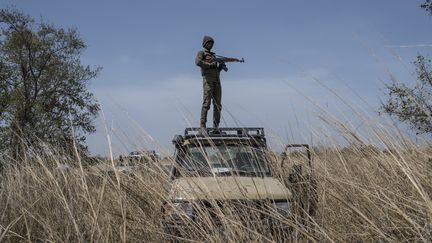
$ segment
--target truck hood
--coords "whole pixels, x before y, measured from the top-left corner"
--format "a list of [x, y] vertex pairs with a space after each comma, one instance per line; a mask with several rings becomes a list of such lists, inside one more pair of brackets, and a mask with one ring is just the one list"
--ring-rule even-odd
[[183, 200], [187, 201], [198, 200], [221, 200], [261, 199], [286, 200], [291, 198], [291, 192], [281, 183], [277, 179], [270, 177], [248, 177], [230, 176], [228, 177], [191, 177], [179, 178], [173, 181], [172, 190], [170, 194], [173, 200]]

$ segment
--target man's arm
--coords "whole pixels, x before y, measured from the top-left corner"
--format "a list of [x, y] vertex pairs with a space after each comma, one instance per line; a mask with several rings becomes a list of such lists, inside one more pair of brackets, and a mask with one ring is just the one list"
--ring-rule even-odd
[[205, 69], [214, 68], [216, 64], [214, 64], [203, 61], [204, 57], [204, 53], [203, 51], [199, 51], [197, 54], [195, 61], [195, 64], [200, 67]]

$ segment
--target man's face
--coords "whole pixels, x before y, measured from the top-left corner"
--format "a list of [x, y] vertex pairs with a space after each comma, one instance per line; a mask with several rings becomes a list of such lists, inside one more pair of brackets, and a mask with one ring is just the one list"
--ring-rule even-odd
[[214, 42], [210, 41], [205, 44], [205, 48], [208, 50], [211, 50], [214, 44]]

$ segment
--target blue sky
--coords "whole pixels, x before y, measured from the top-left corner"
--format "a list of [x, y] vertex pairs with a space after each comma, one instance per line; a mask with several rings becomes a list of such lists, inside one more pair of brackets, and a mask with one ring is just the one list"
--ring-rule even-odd
[[[366, 109], [370, 112], [378, 108], [383, 95], [384, 82], [388, 82], [390, 73], [409, 85], [414, 83], [412, 62], [418, 53], [432, 54], [432, 18], [419, 8], [421, 1], [396, 0], [364, 1], [331, 0], [325, 1], [202, 1], [194, 0], [172, 1], [112, 1], [1, 0], [0, 7], [14, 6], [37, 19], [41, 18], [60, 27], [77, 27], [88, 47], [82, 58], [83, 64], [103, 66], [103, 70], [98, 78], [92, 80], [90, 88], [96, 95], [103, 108], [103, 114], [96, 121], [98, 132], [88, 137], [88, 144], [93, 154], [107, 154], [106, 127], [112, 136], [115, 154], [123, 153], [129, 150], [148, 148], [172, 151], [170, 143], [173, 134], [182, 132], [185, 126], [198, 125], [202, 94], [202, 83], [198, 67], [193, 64], [196, 52], [201, 49], [202, 35], [211, 35], [215, 40], [214, 51], [222, 55], [245, 58], [246, 62], [230, 64], [228, 73], [222, 73], [224, 126], [263, 126], [283, 142], [308, 142], [310, 129], [320, 126], [312, 100], [349, 123], [356, 124], [349, 111], [327, 87], [360, 109]], [[398, 47], [398, 46], [426, 44], [426, 47]]]

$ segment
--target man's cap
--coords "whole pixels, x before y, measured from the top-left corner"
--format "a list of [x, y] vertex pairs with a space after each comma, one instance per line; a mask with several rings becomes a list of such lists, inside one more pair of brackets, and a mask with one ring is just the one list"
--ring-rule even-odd
[[204, 36], [202, 46], [205, 47], [206, 43], [209, 42], [213, 42], [214, 44], [214, 39], [212, 37], [208, 36]]

